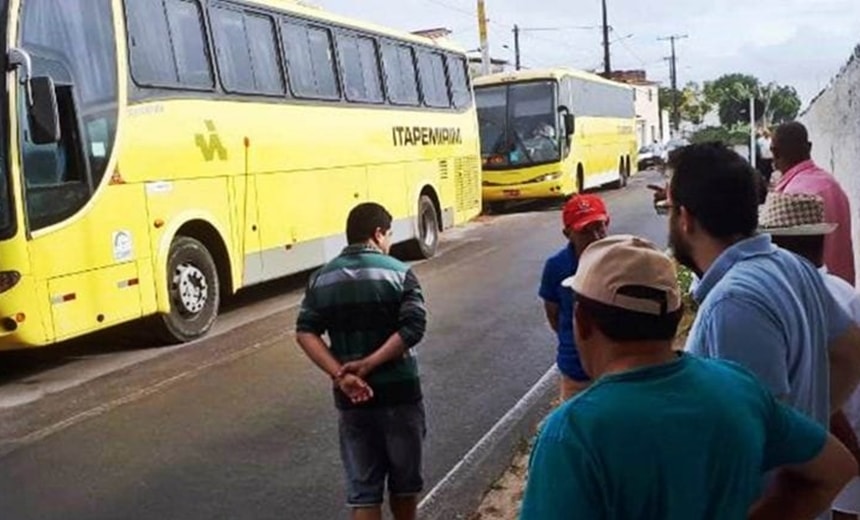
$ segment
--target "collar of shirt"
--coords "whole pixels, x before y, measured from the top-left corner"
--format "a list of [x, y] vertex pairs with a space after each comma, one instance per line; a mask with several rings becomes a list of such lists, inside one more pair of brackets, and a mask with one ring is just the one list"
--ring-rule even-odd
[[801, 173], [810, 170], [817, 169], [817, 167], [813, 160], [810, 159], [802, 162], [785, 172], [776, 187], [776, 191], [781, 191], [797, 176]]
[[381, 251], [377, 248], [373, 246], [366, 244], [355, 244], [349, 245], [343, 249], [342, 254], [347, 255], [363, 254], [372, 253], [381, 254]]
[[713, 288], [721, 281], [734, 265], [741, 261], [758, 256], [771, 254], [776, 250], [776, 246], [772, 244], [771, 236], [767, 234], [762, 234], [741, 241], [727, 249], [722, 253], [703, 276], [693, 292], [693, 296], [697, 303], [701, 304]]

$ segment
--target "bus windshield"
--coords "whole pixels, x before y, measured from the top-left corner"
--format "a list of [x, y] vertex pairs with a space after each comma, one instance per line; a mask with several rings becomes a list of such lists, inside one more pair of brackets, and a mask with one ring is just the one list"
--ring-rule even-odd
[[479, 120], [483, 162], [486, 169], [507, 169], [560, 161], [561, 153], [556, 106], [556, 86], [553, 82], [543, 81], [479, 88], [475, 90]]

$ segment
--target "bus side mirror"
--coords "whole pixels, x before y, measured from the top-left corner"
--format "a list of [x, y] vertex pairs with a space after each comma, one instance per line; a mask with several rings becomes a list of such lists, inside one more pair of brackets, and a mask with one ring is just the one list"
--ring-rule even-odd
[[59, 113], [54, 82], [49, 76], [32, 78], [29, 82], [29, 92], [28, 115], [30, 131], [30, 138], [33, 143], [39, 145], [58, 143], [61, 138], [61, 131], [59, 121]]
[[569, 137], [573, 136], [575, 132], [575, 119], [573, 115], [574, 114], [566, 113], [563, 116], [564, 123], [566, 135]]

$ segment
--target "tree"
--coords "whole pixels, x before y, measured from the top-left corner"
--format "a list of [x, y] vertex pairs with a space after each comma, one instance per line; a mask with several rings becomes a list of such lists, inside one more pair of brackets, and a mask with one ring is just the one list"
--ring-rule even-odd
[[753, 76], [735, 73], [725, 75], [713, 81], [705, 83], [704, 90], [705, 97], [709, 103], [718, 107], [720, 120], [724, 126], [732, 127], [749, 121], [749, 98], [760, 90], [759, 80]]
[[718, 107], [721, 124], [731, 127], [750, 122], [749, 100], [752, 95], [755, 99], [754, 107], [756, 120], [760, 125], [767, 126], [792, 120], [796, 117], [801, 107], [801, 102], [794, 87], [777, 85], [773, 82], [763, 86], [757, 77], [745, 74], [734, 73], [724, 75], [714, 81], [705, 83], [704, 94], [707, 102]]
[[701, 143], [719, 141], [731, 146], [749, 144], [749, 127], [741, 127], [731, 130], [723, 126], [709, 126], [700, 129], [691, 135], [690, 140], [693, 143]]
[[794, 87], [788, 86], [778, 86], [772, 93], [769, 99], [768, 108], [765, 114], [765, 119], [764, 124], [769, 127], [772, 124], [779, 124], [791, 121], [797, 117], [802, 105], [799, 97]]
[[[678, 94], [679, 112], [681, 121], [686, 121], [698, 126], [703, 122], [704, 118], [711, 109], [711, 105], [707, 101], [699, 85], [694, 82], [688, 82]], [[660, 109], [672, 111], [673, 107], [673, 101], [675, 93], [671, 88], [660, 87]]]

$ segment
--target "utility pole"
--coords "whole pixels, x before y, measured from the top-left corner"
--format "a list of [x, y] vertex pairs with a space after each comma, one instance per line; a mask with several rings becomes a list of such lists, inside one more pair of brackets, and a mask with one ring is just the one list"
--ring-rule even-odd
[[671, 41], [671, 48], [670, 67], [672, 95], [672, 103], [673, 109], [672, 118], [673, 128], [676, 134], [679, 131], [680, 121], [678, 84], [677, 76], [677, 59], [675, 45], [676, 40], [685, 39], [689, 36], [688, 35], [674, 35], [667, 37], [657, 38], [661, 41]]
[[604, 58], [604, 77], [610, 80], [612, 73], [610, 54], [609, 29], [607, 6], [606, 0], [602, 0], [602, 20], [603, 36]]
[[478, 0], [477, 2], [480, 42], [482, 54], [482, 75], [488, 75], [491, 71], [491, 61], [487, 30], [487, 21], [485, 4], [485, 0]]
[[750, 163], [754, 169], [757, 165], [757, 154], [756, 131], [755, 122], [756, 124], [755, 109], [755, 95], [751, 91], [749, 105], [750, 117]]
[[521, 65], [520, 42], [519, 38], [520, 34], [520, 29], [518, 25], [514, 25], [513, 29], [514, 39], [515, 66], [515, 70], [521, 70]]

